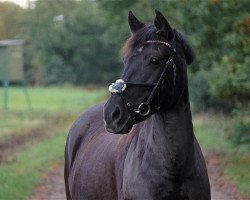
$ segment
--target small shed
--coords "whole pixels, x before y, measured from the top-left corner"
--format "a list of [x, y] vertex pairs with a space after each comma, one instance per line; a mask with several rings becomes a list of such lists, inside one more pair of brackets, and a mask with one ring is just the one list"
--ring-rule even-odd
[[0, 81], [21, 81], [24, 79], [23, 62], [23, 47], [24, 41], [22, 40], [1, 40], [0, 43]]
[[3, 102], [3, 106], [4, 110], [8, 110], [8, 100], [9, 102], [8, 91], [9, 83], [12, 82], [21, 82], [23, 85], [24, 92], [26, 100], [30, 108], [32, 109], [32, 107], [30, 99], [24, 83], [24, 78], [23, 57], [23, 48], [24, 40], [0, 40], [0, 80], [3, 84], [4, 91]]

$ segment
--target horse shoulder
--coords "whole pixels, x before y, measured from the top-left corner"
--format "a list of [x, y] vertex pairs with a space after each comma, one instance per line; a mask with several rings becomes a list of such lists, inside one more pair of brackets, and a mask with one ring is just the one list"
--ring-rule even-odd
[[103, 107], [104, 103], [102, 103], [92, 107], [80, 115], [78, 119], [74, 122], [69, 132], [66, 145], [65, 154], [66, 155], [68, 156], [67, 160], [69, 161], [69, 166], [71, 166], [74, 161], [76, 155], [79, 148], [83, 142], [85, 142], [91, 138], [95, 132], [90, 130], [94, 129], [97, 129], [104, 126], [103, 125]]

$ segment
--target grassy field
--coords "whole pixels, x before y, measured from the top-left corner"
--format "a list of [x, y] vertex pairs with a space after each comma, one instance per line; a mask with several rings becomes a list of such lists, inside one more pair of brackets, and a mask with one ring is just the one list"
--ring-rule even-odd
[[216, 115], [198, 115], [194, 117], [194, 126], [195, 134], [199, 142], [203, 148], [210, 150], [218, 151], [223, 153], [225, 162], [224, 167], [224, 173], [233, 181], [240, 191], [250, 196], [250, 147], [249, 143], [242, 144], [236, 146], [229, 137], [228, 132], [233, 130], [228, 130], [233, 128], [234, 124], [234, 119], [229, 118], [222, 115]]
[[[68, 87], [32, 87], [27, 90], [31, 100], [32, 108], [37, 111], [38, 110], [42, 112], [55, 111], [79, 111], [79, 109], [83, 109], [89, 106], [97, 100], [100, 100], [100, 97], [105, 94], [105, 90], [99, 88], [85, 89], [73, 87], [68, 86]], [[25, 98], [23, 88], [17, 87], [11, 87], [8, 92], [9, 96], [9, 109], [12, 111], [27, 111], [29, 108]], [[0, 105], [3, 105], [3, 97], [0, 100]], [[1, 87], [0, 92], [3, 95], [3, 91]]]
[[50, 170], [55, 163], [62, 162], [63, 158], [65, 141], [66, 140], [67, 130], [65, 130], [52, 135], [54, 136], [49, 137], [44, 140], [35, 142], [31, 145], [24, 149], [19, 152], [17, 152], [13, 155], [15, 158], [15, 162], [6, 164], [0, 165], [0, 181], [1, 185], [0, 190], [0, 200], [14, 200], [25, 199], [32, 194], [35, 186], [41, 182], [42, 175]]
[[[30, 110], [25, 99], [24, 93], [22, 88], [14, 87], [9, 89], [9, 111], [5, 112], [3, 109], [3, 98], [0, 98], [0, 141], [7, 140], [15, 135], [26, 134], [35, 129], [41, 129], [45, 128], [49, 126], [58, 124], [58, 126], [65, 122], [67, 119], [71, 118], [88, 107], [96, 102], [101, 101], [106, 94], [104, 89], [100, 89], [90, 90], [77, 88], [67, 87], [62, 88], [58, 87], [38, 88], [29, 88], [28, 90], [30, 97], [32, 105], [32, 110]], [[3, 94], [2, 88], [0, 88], [0, 93]]]
[[[23, 88], [13, 87], [9, 91], [9, 96], [10, 100], [8, 113], [0, 107], [0, 147], [3, 148], [4, 144], [9, 143], [14, 146], [7, 151], [8, 155], [3, 155], [9, 157], [0, 163], [0, 200], [17, 200], [26, 199], [33, 191], [36, 185], [41, 182], [43, 174], [49, 171], [54, 164], [63, 161], [64, 148], [67, 134], [70, 127], [73, 122], [81, 112], [92, 105], [101, 101], [105, 98], [107, 94], [104, 89], [100, 88], [90, 89], [75, 88], [69, 87], [28, 88], [33, 108], [31, 111], [28, 107], [22, 89]], [[0, 98], [0, 105], [3, 106], [3, 98]], [[0, 88], [0, 93], [4, 92]], [[19, 144], [22, 140], [22, 145]]]

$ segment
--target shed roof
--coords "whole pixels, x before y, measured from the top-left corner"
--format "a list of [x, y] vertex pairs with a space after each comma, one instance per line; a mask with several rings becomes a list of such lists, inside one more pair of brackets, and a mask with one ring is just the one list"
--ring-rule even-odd
[[20, 40], [22, 39], [18, 40], [0, 40], [0, 47], [6, 46], [10, 46], [21, 45], [24, 43], [24, 40]]

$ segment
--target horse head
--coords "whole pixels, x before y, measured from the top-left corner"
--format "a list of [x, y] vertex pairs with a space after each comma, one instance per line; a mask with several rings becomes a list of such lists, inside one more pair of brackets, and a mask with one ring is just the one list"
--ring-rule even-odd
[[179, 32], [172, 28], [164, 16], [160, 12], [156, 10], [156, 16], [153, 24], [145, 24], [136, 18], [130, 10], [128, 20], [131, 31], [131, 36], [124, 45], [123, 50], [124, 69], [121, 78], [117, 80], [108, 87], [111, 95], [104, 107], [104, 119], [107, 131], [118, 134], [126, 134], [132, 129], [133, 125], [146, 119], [156, 112], [164, 112], [176, 104], [187, 86], [187, 75], [186, 66], [194, 60], [195, 55], [193, 49], [185, 39]]

